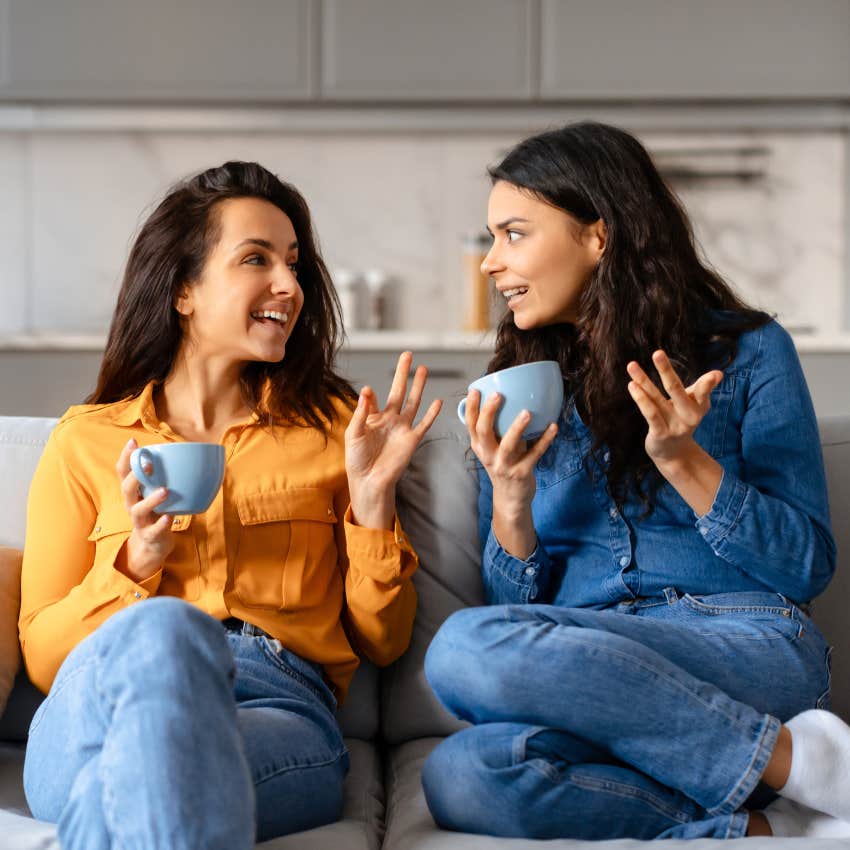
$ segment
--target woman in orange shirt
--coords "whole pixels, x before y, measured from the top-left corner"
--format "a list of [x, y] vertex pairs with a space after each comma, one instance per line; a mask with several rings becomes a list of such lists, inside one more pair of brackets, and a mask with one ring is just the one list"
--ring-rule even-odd
[[[176, 849], [252, 848], [254, 842], [338, 819], [348, 758], [334, 713], [358, 664], [357, 650], [380, 665], [392, 662], [408, 645], [417, 601], [410, 578], [418, 563], [395, 515], [395, 484], [441, 408], [437, 400], [414, 427], [427, 374], [420, 365], [406, 394], [412, 355], [402, 353], [384, 409], [369, 387], [358, 393], [332, 369], [339, 333], [337, 297], [314, 241], [309, 211], [300, 193], [255, 163], [228, 162], [174, 187], [143, 225], [130, 254], [96, 389], [85, 405], [71, 408], [55, 427], [34, 477], [29, 498], [20, 623], [23, 654], [30, 678], [48, 695], [32, 721], [25, 765], [25, 790], [34, 816], [58, 823], [62, 847], [90, 850], [116, 845]], [[185, 441], [220, 443], [226, 457], [224, 482], [206, 513], [175, 517], [155, 512], [169, 494], [162, 489], [144, 497], [128, 461], [135, 446]]]

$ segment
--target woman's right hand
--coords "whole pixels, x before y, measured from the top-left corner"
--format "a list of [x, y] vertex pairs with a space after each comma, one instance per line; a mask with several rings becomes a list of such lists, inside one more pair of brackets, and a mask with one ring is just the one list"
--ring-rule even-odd
[[465, 421], [470, 437], [471, 447], [487, 472], [493, 488], [493, 530], [502, 548], [514, 556], [525, 559], [533, 552], [536, 545], [536, 537], [531, 514], [531, 504], [536, 491], [535, 466], [557, 436], [557, 425], [553, 422], [529, 449], [521, 435], [531, 417], [527, 411], [520, 412], [500, 441], [495, 434], [494, 423], [502, 398], [498, 393], [490, 395], [484, 405], [480, 406], [480, 392], [472, 389], [467, 396]]
[[171, 530], [172, 516], [165, 514], [161, 515], [154, 513], [154, 508], [166, 500], [168, 494], [166, 488], [159, 488], [146, 498], [141, 497], [140, 483], [130, 469], [130, 455], [138, 444], [131, 438], [122, 451], [116, 467], [125, 504], [133, 524], [132, 532], [116, 561], [116, 567], [137, 582], [143, 581], [158, 571], [175, 546], [174, 534]]

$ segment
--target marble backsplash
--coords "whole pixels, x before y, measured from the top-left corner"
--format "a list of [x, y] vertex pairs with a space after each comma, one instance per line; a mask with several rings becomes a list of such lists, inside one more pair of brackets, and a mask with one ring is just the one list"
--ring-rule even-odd
[[[108, 325], [127, 252], [140, 224], [172, 181], [228, 159], [255, 159], [299, 187], [310, 203], [325, 259], [330, 267], [381, 268], [392, 276], [395, 323], [401, 328], [443, 329], [462, 328], [464, 311], [462, 236], [484, 225], [489, 184], [484, 169], [520, 137], [516, 132], [255, 132], [235, 126], [234, 132], [131, 130], [117, 132], [32, 130], [0, 133], [0, 335], [25, 332], [102, 333]], [[777, 314], [791, 328], [807, 327], [820, 336], [846, 331], [846, 144], [842, 130], [761, 130], [742, 133], [703, 131], [641, 133], [689, 210], [703, 254], [746, 299]]]

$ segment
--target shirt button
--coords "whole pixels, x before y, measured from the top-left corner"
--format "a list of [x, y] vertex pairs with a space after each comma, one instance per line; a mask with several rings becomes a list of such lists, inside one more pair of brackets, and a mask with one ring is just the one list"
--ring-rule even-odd
[[530, 566], [525, 569], [525, 574], [528, 576], [534, 576], [536, 573], [536, 568]]
[[609, 516], [612, 518], [616, 518], [618, 515], [618, 510], [615, 506], [609, 510]]
[[94, 530], [97, 534], [98, 533], [101, 531], [101, 526], [96, 526]]
[[603, 456], [604, 463], [608, 463], [610, 460], [610, 451], [606, 451]]
[[708, 533], [708, 529], [704, 526], [703, 526], [701, 527], [700, 528], [700, 533], [704, 536]]
[[132, 595], [137, 599], [140, 599], [141, 597], [141, 593], [137, 591]]
[[327, 510], [327, 514], [328, 516], [332, 515], [333, 512], [331, 508], [328, 508]]
[[630, 561], [630, 557], [624, 556], [619, 559], [619, 564], [624, 567], [628, 565]]

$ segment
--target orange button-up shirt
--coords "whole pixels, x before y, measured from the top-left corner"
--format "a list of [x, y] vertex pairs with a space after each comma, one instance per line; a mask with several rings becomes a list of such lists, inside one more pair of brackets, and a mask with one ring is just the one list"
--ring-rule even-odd
[[379, 665], [391, 663], [409, 644], [417, 597], [411, 581], [418, 560], [396, 518], [394, 530], [367, 529], [352, 524], [344, 460], [344, 431], [352, 413], [341, 403], [335, 405], [339, 415], [326, 436], [312, 428], [262, 425], [257, 415], [224, 431], [225, 475], [222, 487], [206, 513], [172, 519], [177, 544], [158, 572], [138, 584], [115, 567], [116, 557], [133, 529], [114, 464], [131, 436], [140, 446], [183, 440], [156, 416], [152, 383], [135, 399], [104, 405], [83, 405], [70, 408], [51, 434], [32, 482], [29, 497], [19, 625], [23, 656], [30, 679], [46, 693], [64, 659], [77, 644], [114, 613], [156, 594], [183, 598], [218, 619], [237, 617], [262, 628], [298, 655], [321, 664], [340, 702], [359, 663], [353, 646]]

